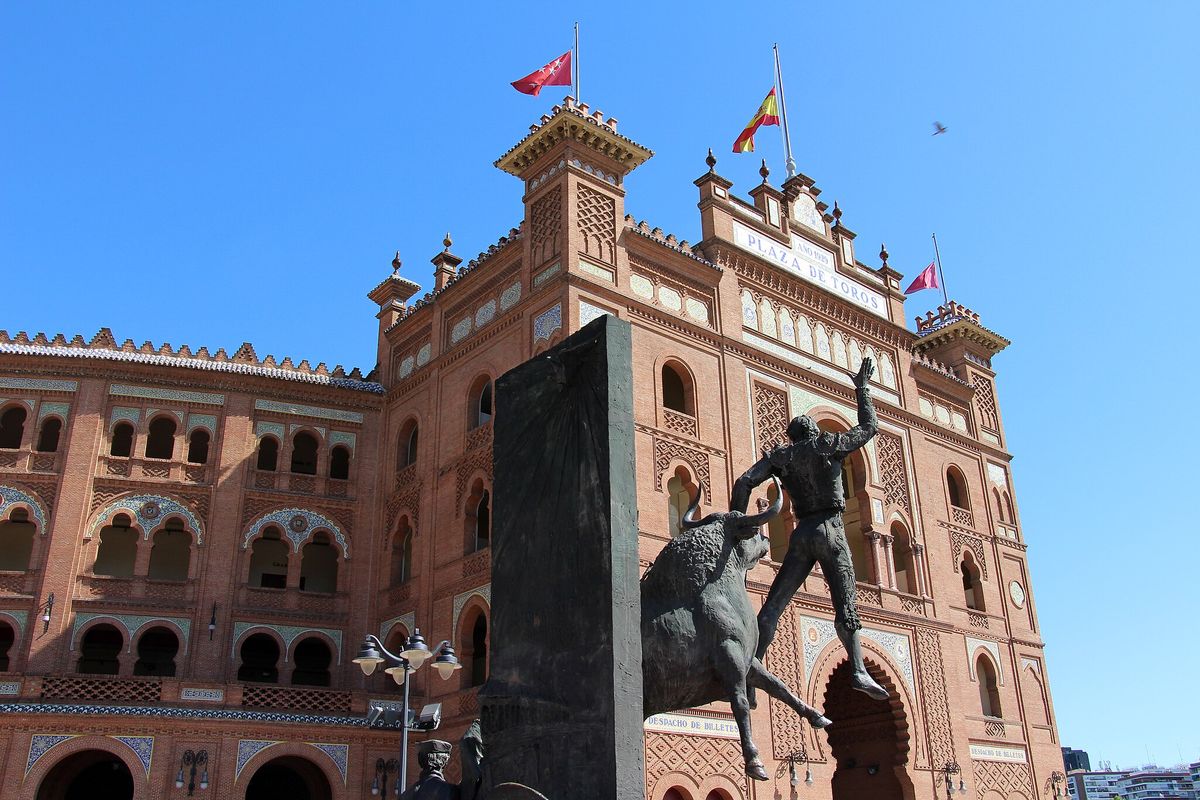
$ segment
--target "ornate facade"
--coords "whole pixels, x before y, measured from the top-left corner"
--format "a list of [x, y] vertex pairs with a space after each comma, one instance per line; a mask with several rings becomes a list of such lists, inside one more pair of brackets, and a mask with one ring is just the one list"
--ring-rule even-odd
[[[854, 236], [805, 175], [773, 187], [766, 176], [742, 201], [714, 165], [697, 180], [702, 236], [694, 246], [625, 214], [624, 178], [653, 154], [617, 131], [617, 122], [567, 98], [495, 164], [525, 183], [523, 222], [465, 267], [447, 238], [427, 294], [396, 269], [368, 294], [379, 309], [378, 363], [370, 375], [259, 356], [248, 343], [233, 353], [117, 342], [106, 328], [92, 339], [0, 334], [0, 696], [0, 783], [10, 798], [65, 797], [71, 783], [117, 773], [137, 799], [186, 794], [196, 754], [204, 751], [201, 794], [251, 799], [286, 786], [295, 798], [357, 798], [390, 781], [398, 734], [367, 730], [363, 717], [371, 700], [395, 702], [400, 691], [385, 674], [365, 678], [350, 661], [367, 631], [394, 643], [418, 625], [430, 640], [450, 639], [465, 667], [446, 683], [427, 670], [413, 678], [414, 704], [442, 703], [442, 738], [456, 739], [478, 712], [477, 689], [486, 677], [490, 603], [491, 459], [492, 381], [606, 312], [632, 322], [640, 551], [646, 566], [675, 531], [690, 494], [702, 489], [706, 508], [726, 508], [734, 479], [780, 438], [788, 418], [805, 412], [831, 430], [855, 424], [851, 372], [865, 355], [878, 364], [872, 387], [882, 432], [847, 464], [847, 515], [868, 666], [892, 698], [880, 703], [848, 689], [824, 579], [814, 572], [785, 614], [768, 659], [771, 669], [836, 724], [816, 734], [781, 705], [764, 697], [752, 717], [774, 780], [761, 785], [745, 779], [727, 705], [651, 719], [646, 734], [647, 799], [914, 798], [942, 792], [948, 763], [979, 798], [1033, 800], [1061, 760], [991, 358], [1009, 343], [953, 302], [907, 326], [898, 272], [857, 260]], [[748, 589], [760, 603], [779, 564], [768, 558], [750, 573]], [[777, 555], [790, 532], [787, 507], [769, 531]]]

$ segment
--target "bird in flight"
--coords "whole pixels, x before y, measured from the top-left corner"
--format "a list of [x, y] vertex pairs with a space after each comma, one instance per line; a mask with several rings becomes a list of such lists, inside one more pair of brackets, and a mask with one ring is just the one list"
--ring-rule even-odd
[[934, 133], [931, 135], [935, 136], [940, 134], [944, 134], [948, 128], [938, 121], [935, 121], [933, 124], [935, 129]]

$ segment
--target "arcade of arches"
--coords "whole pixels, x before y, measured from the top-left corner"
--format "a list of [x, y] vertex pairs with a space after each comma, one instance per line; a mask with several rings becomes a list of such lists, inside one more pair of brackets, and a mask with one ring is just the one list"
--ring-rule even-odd
[[35, 796], [36, 800], [95, 800], [100, 797], [109, 800], [132, 800], [134, 793], [133, 776], [124, 761], [106, 750], [89, 749], [67, 756], [55, 765], [42, 780]]
[[255, 771], [247, 785], [245, 800], [332, 800], [333, 795], [330, 783], [320, 768], [308, 760], [297, 756], [280, 756], [265, 763]]

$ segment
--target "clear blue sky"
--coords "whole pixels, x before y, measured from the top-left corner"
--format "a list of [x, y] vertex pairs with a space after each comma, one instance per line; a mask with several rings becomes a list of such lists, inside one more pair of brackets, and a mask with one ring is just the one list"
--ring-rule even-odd
[[[451, 230], [458, 254], [470, 259], [520, 219], [520, 183], [491, 166], [566, 89], [550, 88], [539, 99], [519, 95], [507, 85], [568, 49], [575, 13], [581, 13], [583, 99], [620, 119], [622, 131], [658, 153], [627, 182], [629, 212], [693, 242], [699, 237], [695, 187], [709, 145], [741, 193], [756, 183], [759, 155], [784, 176], [778, 129], [763, 129], [756, 155], [734, 156], [730, 145], [772, 83], [770, 43], [780, 42], [798, 166], [841, 206], [867, 263], [886, 240], [895, 267], [912, 276], [931, 259], [930, 232], [938, 231], [950, 292], [1015, 343], [995, 361], [1062, 741], [1123, 765], [1200, 759], [1196, 566], [1194, 446], [1198, 360], [1190, 336], [1197, 305], [1196, 232], [1200, 115], [1200, 5], [1193, 3], [824, 3], [820, 2], [587, 4], [588, 12], [565, 11], [567, 4], [463, 3], [5, 3], [0, 8], [0, 266], [5, 292], [0, 328], [86, 334], [109, 325], [118, 337], [233, 349], [248, 339], [259, 352], [372, 368], [376, 322], [365, 292], [388, 273], [393, 250], [401, 249], [407, 275], [428, 286], [442, 235]], [[909, 302], [910, 318], [937, 301], [927, 291]], [[949, 126], [946, 136], [931, 137], [934, 118]]]

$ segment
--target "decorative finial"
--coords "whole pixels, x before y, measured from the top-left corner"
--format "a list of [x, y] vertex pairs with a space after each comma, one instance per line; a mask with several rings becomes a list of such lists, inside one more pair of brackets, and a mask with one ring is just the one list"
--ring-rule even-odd
[[445, 252], [449, 252], [449, 248], [451, 247], [453, 243], [449, 232], [447, 232], [443, 241]]
[[888, 259], [889, 255], [886, 248], [886, 244], [881, 244], [880, 257], [882, 261], [882, 268], [888, 268]]
[[840, 221], [842, 214], [841, 210], [836, 199], [832, 213], [834, 220], [833, 227], [840, 227]]
[[762, 161], [759, 173], [762, 178], [762, 182], [766, 185], [770, 172], [764, 157]]
[[709, 169], [710, 173], [714, 172], [715, 167], [717, 160], [713, 153], [712, 148], [708, 148], [708, 153], [705, 162]]
[[392, 262], [392, 265], [394, 272], [398, 272], [400, 270], [402, 263], [399, 254], [398, 249]]

